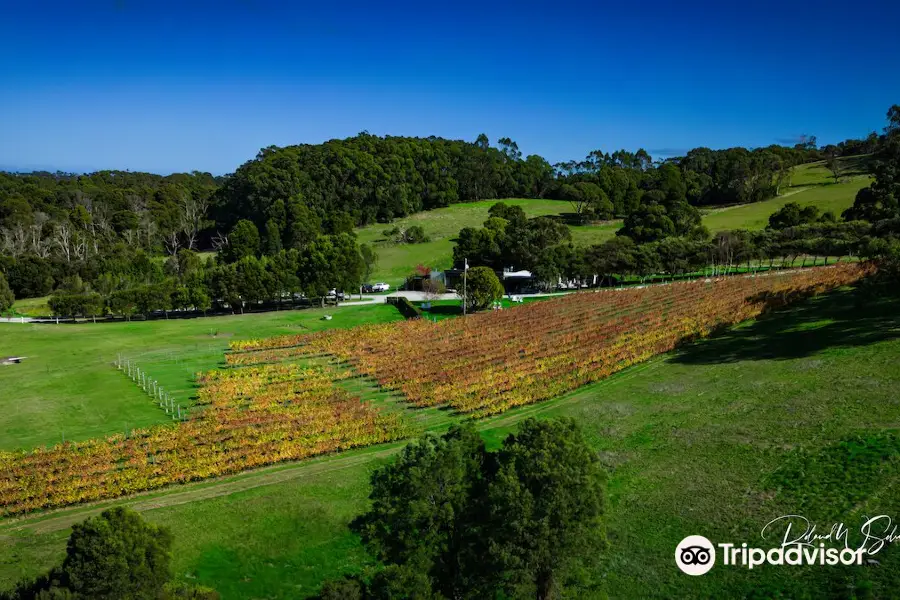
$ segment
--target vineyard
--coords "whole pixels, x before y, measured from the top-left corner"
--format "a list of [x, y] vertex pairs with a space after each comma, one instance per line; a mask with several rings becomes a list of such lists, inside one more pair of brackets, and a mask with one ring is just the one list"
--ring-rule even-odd
[[259, 466], [403, 438], [410, 433], [400, 414], [379, 411], [335, 384], [350, 373], [325, 366], [271, 365], [262, 367], [209, 372], [199, 376], [198, 410], [187, 421], [176, 426], [162, 426], [80, 443], [68, 443], [29, 452], [0, 452], [0, 515], [8, 516], [36, 510], [110, 498], [184, 482], [235, 473]]
[[856, 281], [873, 267], [856, 263], [763, 276], [704, 280], [638, 289], [612, 290], [571, 295], [561, 299], [435, 323], [425, 320], [412, 320], [400, 324], [364, 326], [350, 330], [333, 330], [312, 334], [233, 342], [227, 360], [232, 365], [263, 363], [316, 355], [332, 355], [351, 364], [361, 373], [375, 378], [383, 387], [400, 392], [415, 406], [445, 405], [479, 418], [518, 406], [552, 398], [670, 349], [685, 340], [706, 336], [716, 328], [755, 317], [764, 310]]
[[650, 287], [573, 294], [562, 298], [435, 323], [423, 320], [233, 342], [225, 360], [230, 367], [199, 374], [196, 402], [187, 421], [84, 442], [70, 442], [30, 451], [0, 452], [0, 517], [111, 498], [170, 485], [240, 472], [252, 468], [408, 437], [413, 429], [403, 414], [363, 401], [340, 384], [342, 380], [363, 375], [398, 393], [414, 406], [446, 406], [472, 417], [492, 415], [514, 407], [552, 398], [673, 348], [680, 343], [805, 297], [855, 282], [872, 271], [870, 264], [852, 263], [772, 275], [706, 280]]

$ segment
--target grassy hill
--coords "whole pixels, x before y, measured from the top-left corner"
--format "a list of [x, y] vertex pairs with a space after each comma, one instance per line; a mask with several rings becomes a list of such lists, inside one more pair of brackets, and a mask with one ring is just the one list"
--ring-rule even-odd
[[[899, 551], [889, 547], [878, 556], [882, 566], [854, 573], [820, 568], [742, 570], [717, 567], [705, 577], [685, 577], [671, 564], [672, 550], [688, 530], [716, 541], [758, 542], [761, 527], [777, 515], [802, 513], [826, 530], [836, 520], [855, 528], [860, 514], [900, 514], [900, 496], [894, 483], [900, 475], [900, 445], [886, 435], [900, 420], [895, 394], [900, 374], [894, 367], [900, 353], [900, 301], [866, 302], [858, 292], [842, 291], [812, 300], [653, 360], [558, 399], [508, 412], [479, 424], [485, 438], [494, 446], [525, 417], [573, 416], [581, 423], [609, 473], [607, 518], [610, 550], [603, 567], [610, 597], [735, 597], [786, 585], [789, 598], [847, 590], [861, 574], [887, 586], [897, 569]], [[152, 521], [170, 526], [176, 535], [175, 576], [216, 586], [226, 598], [299, 598], [315, 590], [322, 579], [358, 569], [371, 561], [346, 524], [365, 508], [369, 474], [402, 445], [395, 443], [252, 472], [226, 479], [185, 486], [111, 503], [132, 505]], [[145, 396], [112, 386], [124, 378], [105, 362], [124, 345], [171, 386], [188, 385], [190, 372], [216, 363], [228, 338], [316, 328], [335, 323], [318, 320], [318, 310], [183, 322], [136, 324], [111, 337], [112, 326], [4, 329], [4, 338], [36, 355], [34, 362], [0, 372], [4, 423], [24, 403], [18, 390], [58, 364], [106, 389], [112, 411], [146, 402]], [[0, 525], [0, 586], [45, 568], [61, 557], [69, 526], [98, 508], [80, 507]], [[395, 318], [385, 307], [355, 307], [334, 313], [338, 325]], [[438, 417], [428, 425], [440, 429], [447, 421]], [[64, 344], [79, 349], [52, 355]], [[56, 418], [65, 418], [68, 408], [59, 408]]]
[[[419, 213], [397, 221], [389, 226], [382, 224], [371, 225], [357, 230], [360, 241], [374, 245], [379, 257], [379, 262], [371, 279], [398, 285], [420, 264], [439, 269], [450, 268], [452, 261], [453, 239], [462, 227], [478, 227], [487, 219], [490, 206], [499, 201], [521, 206], [529, 217], [561, 215], [572, 211], [571, 205], [564, 201], [533, 199], [502, 199], [455, 205], [445, 208]], [[817, 206], [821, 212], [833, 211], [837, 216], [852, 204], [858, 190], [870, 184], [871, 178], [865, 171], [865, 157], [850, 157], [841, 160], [844, 167], [844, 179], [839, 183], [835, 183], [831, 174], [821, 162], [802, 165], [794, 169], [790, 185], [782, 196], [758, 203], [703, 210], [703, 223], [713, 232], [729, 229], [762, 229], [767, 225], [769, 216], [789, 202]], [[579, 245], [589, 245], [603, 242], [613, 236], [621, 226], [620, 219], [596, 225], [570, 226], [574, 242]], [[395, 225], [404, 226], [421, 225], [432, 241], [423, 244], [397, 245], [387, 242], [381, 232]]]
[[[360, 242], [372, 244], [378, 253], [379, 262], [370, 280], [387, 282], [395, 286], [403, 282], [414, 270], [417, 264], [422, 264], [437, 269], [445, 269], [452, 266], [452, 256], [453, 240], [463, 227], [480, 227], [488, 217], [488, 209], [497, 202], [501, 201], [511, 205], [521, 206], [529, 217], [544, 216], [556, 216], [572, 212], [572, 206], [566, 201], [538, 199], [504, 199], [458, 204], [444, 208], [418, 213], [389, 224], [377, 224], [359, 228], [357, 232]], [[617, 220], [601, 225], [570, 226], [574, 242], [584, 245], [598, 243], [612, 236], [621, 226]], [[406, 227], [420, 225], [432, 240], [422, 244], [400, 245], [389, 243], [381, 232], [395, 226]]]
[[831, 173], [826, 168], [823, 161], [799, 166], [794, 169], [790, 185], [781, 196], [757, 203], [709, 209], [704, 211], [703, 222], [711, 232], [740, 228], [753, 230], [765, 228], [768, 223], [768, 217], [789, 202], [796, 202], [802, 206], [815, 205], [821, 212], [832, 211], [839, 217], [844, 210], [852, 205], [858, 191], [872, 183], [872, 178], [865, 170], [865, 157], [849, 157], [840, 161], [844, 168], [844, 175], [839, 183], [835, 182]]

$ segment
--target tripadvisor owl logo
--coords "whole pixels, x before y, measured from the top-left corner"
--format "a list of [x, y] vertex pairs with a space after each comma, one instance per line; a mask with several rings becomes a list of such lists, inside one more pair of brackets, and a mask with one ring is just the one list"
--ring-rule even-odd
[[685, 538], [678, 544], [675, 554], [675, 561], [680, 570], [689, 575], [698, 576], [707, 573], [715, 564], [716, 557], [713, 543], [705, 537], [697, 535], [692, 535]]

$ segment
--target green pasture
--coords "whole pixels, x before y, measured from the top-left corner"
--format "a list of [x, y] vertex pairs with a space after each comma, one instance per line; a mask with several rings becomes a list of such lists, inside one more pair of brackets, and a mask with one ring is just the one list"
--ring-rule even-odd
[[48, 304], [49, 296], [43, 296], [45, 297], [18, 299], [15, 301], [12, 309], [4, 313], [3, 316], [31, 316], [35, 317], [44, 316], [50, 316], [52, 313]]
[[[672, 559], [675, 546], [686, 534], [701, 534], [715, 541], [759, 543], [764, 524], [782, 514], [801, 513], [826, 529], [839, 520], [856, 529], [861, 515], [900, 514], [900, 443], [889, 434], [899, 429], [900, 302], [868, 298], [864, 293], [844, 289], [736, 327], [708, 340], [694, 343], [555, 400], [511, 411], [478, 424], [489, 444], [495, 445], [525, 417], [574, 416], [609, 472], [606, 522], [610, 546], [602, 572], [609, 597], [774, 597], [777, 588], [792, 598], [844, 597], [891, 596], [900, 561], [893, 546], [878, 554], [880, 565], [851, 570], [825, 567], [744, 569], [717, 566], [704, 577], [687, 577], [677, 570]], [[215, 586], [225, 598], [300, 598], [315, 591], [323, 579], [358, 570], [371, 560], [346, 525], [365, 508], [369, 474], [401, 446], [393, 443], [107, 503], [132, 505], [152, 521], [170, 526], [176, 535], [174, 563], [176, 577]], [[63, 341], [81, 345], [90, 359], [60, 353], [55, 359], [93, 369], [99, 388], [122, 378], [105, 361], [123, 346], [146, 358], [148, 367], [176, 385], [189, 385], [189, 370], [215, 364], [227, 339], [324, 326], [314, 311], [179, 322], [134, 324], [113, 343], [100, 334], [118, 326], [41, 329], [28, 348], [39, 360]], [[47, 568], [62, 556], [69, 525], [97, 509], [83, 507], [0, 525], [0, 586]], [[361, 307], [335, 310], [335, 324], [396, 318], [391, 307]], [[111, 410], [145, 400], [116, 387], [116, 393], [101, 393]], [[0, 373], [2, 390], [14, 382], [12, 397], [20, 397], [21, 379], [6, 379], [19, 367], [34, 376], [47, 367], [23, 365]], [[450, 420], [430, 408], [431, 422], [438, 430]], [[35, 328], [25, 328], [14, 336], [22, 345]], [[47, 410], [61, 419], [66, 410]]]
[[[223, 352], [232, 340], [312, 331], [325, 327], [348, 327], [364, 323], [401, 319], [396, 307], [380, 304], [366, 306], [300, 310], [204, 318], [69, 325], [0, 323], [0, 356], [27, 356], [20, 365], [0, 367], [0, 450], [5, 450], [55, 444], [63, 440], [78, 440], [171, 421], [170, 417], [113, 364], [119, 354], [131, 359], [185, 406], [194, 394], [193, 377], [197, 372], [214, 368], [223, 362]], [[324, 314], [332, 315], [332, 321], [322, 320]]]
[[[529, 217], [544, 216], [560, 216], [573, 212], [572, 204], [564, 201], [540, 199], [503, 199], [457, 204], [444, 208], [421, 212], [388, 224], [376, 224], [357, 229], [359, 242], [372, 244], [378, 255], [378, 263], [370, 279], [374, 282], [383, 281], [395, 286], [405, 281], [406, 277], [414, 272], [416, 265], [421, 264], [436, 269], [445, 269], [452, 266], [452, 250], [455, 236], [465, 227], [480, 227], [488, 217], [488, 209], [494, 204], [501, 201], [511, 205], [521, 206]], [[599, 243], [612, 236], [621, 225], [617, 221], [594, 225], [569, 226], [575, 242], [584, 245]], [[387, 241], [382, 231], [398, 226], [406, 228], [414, 225], [421, 226], [430, 238], [429, 242], [418, 244], [394, 244]]]
[[795, 202], [802, 206], [814, 205], [823, 213], [831, 210], [839, 218], [844, 210], [852, 205], [858, 191], [871, 183], [872, 178], [862, 175], [840, 183], [824, 182], [789, 188], [784, 195], [757, 203], [710, 209], [704, 211], [703, 224], [712, 232], [734, 229], [764, 229], [768, 224], [768, 217], [789, 202]]

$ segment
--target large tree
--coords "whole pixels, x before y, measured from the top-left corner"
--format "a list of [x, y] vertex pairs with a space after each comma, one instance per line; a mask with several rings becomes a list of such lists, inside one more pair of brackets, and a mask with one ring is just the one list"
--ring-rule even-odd
[[228, 245], [222, 253], [222, 258], [227, 262], [235, 262], [245, 257], [258, 255], [260, 250], [260, 237], [258, 228], [252, 221], [246, 220], [241, 220], [233, 228], [228, 237]]
[[481, 266], [468, 269], [465, 278], [465, 285], [460, 287], [458, 291], [464, 302], [468, 311], [484, 310], [503, 297], [504, 289], [493, 269]]
[[360, 244], [359, 250], [363, 263], [363, 280], [367, 282], [370, 278], [378, 261], [378, 255], [372, 246], [368, 244]]
[[170, 571], [172, 536], [168, 529], [145, 522], [136, 512], [119, 507], [106, 510], [98, 516], [74, 525], [67, 544], [65, 557], [61, 565], [34, 580], [23, 581], [12, 591], [0, 594], [0, 600], [203, 600], [219, 600], [219, 594], [208, 588], [171, 582]]
[[493, 569], [502, 575], [503, 588], [514, 597], [534, 597], [540, 600], [558, 597], [561, 591], [569, 586], [590, 587], [594, 584], [588, 574], [600, 561], [605, 541], [602, 522], [604, 476], [596, 453], [585, 444], [574, 420], [539, 421], [528, 418], [517, 432], [507, 438], [496, 458], [497, 471], [491, 479], [487, 490], [488, 523], [485, 529], [490, 540], [488, 551]]
[[[573, 420], [537, 421], [531, 419], [523, 422], [518, 433], [509, 435], [498, 452], [487, 452], [479, 435], [469, 426], [455, 427], [441, 438], [431, 434], [407, 446], [397, 461], [376, 471], [372, 476], [371, 509], [353, 523], [368, 548], [386, 565], [391, 579], [399, 583], [396, 598], [416, 597], [416, 592], [436, 592], [447, 598], [531, 597], [541, 599], [571, 595], [597, 588], [596, 565], [601, 558], [605, 542], [602, 522], [604, 477], [596, 454], [588, 447]], [[334, 598], [340, 591], [362, 598], [383, 597], [371, 594], [372, 584], [358, 578], [326, 584], [320, 597]], [[415, 581], [414, 573], [426, 576], [428, 584]]]
[[471, 427], [455, 427], [442, 437], [428, 435], [406, 447], [396, 462], [377, 471], [372, 476], [371, 509], [354, 523], [369, 549], [383, 562], [402, 565], [427, 574], [436, 590], [450, 599], [470, 590], [481, 576], [477, 557], [472, 551], [478, 543], [477, 532], [471, 527], [479, 518], [479, 500], [485, 493], [485, 447], [479, 435]]

